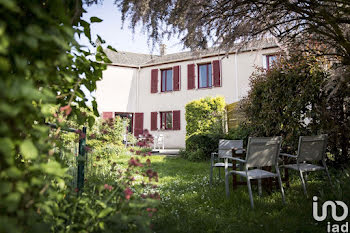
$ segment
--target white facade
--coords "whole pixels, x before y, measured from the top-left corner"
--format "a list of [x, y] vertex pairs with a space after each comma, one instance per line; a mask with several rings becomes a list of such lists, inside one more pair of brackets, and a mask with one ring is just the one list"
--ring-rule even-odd
[[[232, 103], [237, 101], [246, 96], [249, 89], [249, 78], [254, 71], [256, 67], [266, 67], [266, 55], [274, 54], [278, 51], [277, 47], [268, 47], [270, 48], [245, 51], [242, 52], [217, 55], [206, 55], [205, 58], [197, 57], [181, 60], [167, 61], [166, 64], [159, 63], [128, 67], [127, 65], [110, 64], [103, 74], [103, 79], [97, 85], [96, 97], [98, 105], [99, 112], [128, 113], [143, 113], [143, 128], [151, 130], [151, 112], [162, 112], [180, 110], [180, 130], [160, 130], [160, 118], [159, 113], [157, 119], [157, 130], [149, 132], [153, 135], [163, 134], [165, 138], [165, 148], [185, 148], [186, 125], [185, 116], [185, 106], [188, 102], [208, 96], [224, 96], [226, 103]], [[197, 65], [214, 61], [215, 60], [221, 60], [220, 65], [221, 87], [198, 88], [198, 72]], [[161, 70], [175, 66], [180, 66], [180, 91], [161, 92]], [[195, 89], [187, 90], [188, 72], [187, 67], [188, 64], [195, 64]], [[151, 93], [151, 69], [158, 69], [158, 93]]]

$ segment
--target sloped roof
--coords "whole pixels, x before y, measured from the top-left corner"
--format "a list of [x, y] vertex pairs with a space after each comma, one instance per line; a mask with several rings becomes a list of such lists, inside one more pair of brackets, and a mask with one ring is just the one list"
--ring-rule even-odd
[[221, 49], [214, 47], [208, 49], [197, 51], [189, 51], [163, 55], [164, 56], [136, 53], [127, 52], [121, 51], [115, 52], [111, 50], [107, 49], [105, 51], [107, 55], [112, 62], [111, 66], [112, 65], [118, 65], [134, 67], [144, 67], [169, 63], [186, 60], [196, 59], [208, 57], [229, 54], [237, 52], [235, 51], [242, 52], [270, 48], [277, 47], [277, 44], [272, 40], [263, 40], [259, 41], [254, 41], [247, 44], [246, 45], [238, 44], [230, 49], [228, 50]]
[[151, 60], [154, 56], [155, 55], [136, 53], [120, 51], [116, 52], [109, 49], [105, 49], [105, 52], [108, 57], [112, 62], [112, 64], [117, 64], [135, 66], [139, 66]]

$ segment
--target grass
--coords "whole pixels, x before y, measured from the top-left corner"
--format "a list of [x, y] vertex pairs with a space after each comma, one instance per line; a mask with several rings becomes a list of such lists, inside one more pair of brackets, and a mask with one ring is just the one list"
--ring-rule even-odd
[[[309, 198], [305, 197], [297, 176], [292, 176], [290, 188], [286, 189], [286, 205], [282, 204], [280, 191], [276, 189], [271, 193], [263, 192], [262, 197], [258, 196], [257, 187], [253, 186], [253, 193], [255, 205], [255, 210], [251, 209], [246, 185], [233, 190], [231, 185], [230, 197], [226, 199], [224, 186], [223, 171], [220, 179], [216, 172], [213, 186], [209, 187], [209, 162], [191, 162], [178, 157], [151, 156], [152, 169], [158, 172], [159, 176], [158, 189], [161, 196], [161, 201], [157, 212], [153, 217], [153, 231], [159, 232], [258, 232], [326, 232], [327, 221], [318, 222], [313, 219], [312, 210], [312, 196], [317, 195], [320, 201], [331, 200], [342, 200], [349, 204], [349, 177], [345, 177], [346, 172], [333, 178], [335, 182], [335, 186], [331, 188], [322, 173], [309, 175], [310, 181], [308, 186]], [[126, 165], [130, 155], [118, 156], [117, 163]], [[144, 162], [146, 158], [138, 157]]]

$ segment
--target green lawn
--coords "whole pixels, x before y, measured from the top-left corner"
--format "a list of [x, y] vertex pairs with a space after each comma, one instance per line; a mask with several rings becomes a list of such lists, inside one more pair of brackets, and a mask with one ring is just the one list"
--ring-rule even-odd
[[[225, 198], [223, 171], [219, 180], [216, 169], [214, 186], [209, 187], [209, 162], [191, 162], [178, 157], [151, 156], [152, 169], [158, 172], [159, 176], [158, 188], [161, 195], [161, 202], [158, 207], [158, 211], [153, 217], [153, 231], [158, 232], [281, 232], [326, 232], [327, 221], [318, 224], [312, 217], [312, 196], [317, 195], [321, 201], [341, 199], [349, 204], [349, 181], [348, 173], [344, 172], [336, 178], [333, 176], [335, 186], [331, 188], [322, 173], [311, 175], [308, 190], [310, 197], [306, 198], [303, 193], [300, 183], [297, 176], [291, 176], [291, 188], [285, 189], [287, 205], [282, 204], [280, 192], [276, 189], [270, 194], [264, 191], [262, 197], [258, 196], [257, 187], [253, 187], [255, 207], [254, 211], [250, 207], [247, 186], [241, 186], [232, 192], [232, 185], [230, 198]], [[123, 155], [117, 158], [118, 164], [126, 164], [130, 156]], [[142, 161], [146, 161], [145, 157], [139, 157]]]

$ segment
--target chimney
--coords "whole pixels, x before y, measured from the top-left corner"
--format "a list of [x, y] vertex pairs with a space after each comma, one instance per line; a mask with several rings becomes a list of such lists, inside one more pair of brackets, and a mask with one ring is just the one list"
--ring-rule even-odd
[[159, 47], [160, 51], [160, 56], [162, 56], [166, 54], [166, 45], [164, 44], [160, 44], [160, 49]]

